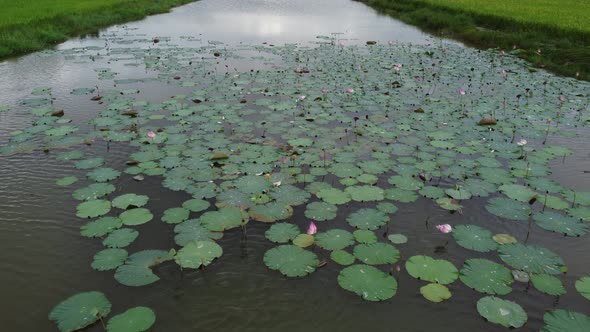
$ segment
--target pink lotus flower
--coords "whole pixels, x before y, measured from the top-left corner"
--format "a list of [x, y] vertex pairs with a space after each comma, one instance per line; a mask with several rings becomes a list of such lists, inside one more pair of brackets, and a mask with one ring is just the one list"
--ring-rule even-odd
[[346, 91], [347, 93], [351, 94], [355, 92], [356, 91], [352, 88], [347, 88]]
[[395, 65], [393, 69], [396, 71], [400, 71], [402, 66], [401, 64], [396, 64], [398, 65]]
[[299, 101], [301, 101], [305, 100], [306, 96], [304, 95], [302, 95], [298, 97]]
[[506, 70], [503, 69], [499, 72], [503, 75], [505, 75], [507, 73]]
[[339, 42], [339, 46], [342, 47], [346, 46], [345, 45], [344, 42], [340, 41], [342, 42]]
[[396, 41], [390, 40], [388, 42], [389, 45], [393, 45], [395, 42]]
[[321, 91], [324, 95], [327, 91], [327, 90], [325, 86], [323, 87], [322, 87]]
[[504, 50], [500, 50], [500, 54], [503, 55], [505, 55], [505, 51]]
[[313, 235], [317, 233], [317, 228], [314, 222], [312, 221], [311, 221], [307, 230], [307, 234], [309, 235]]
[[460, 95], [465, 95], [466, 93], [464, 89], [459, 89], [458, 92]]
[[147, 134], [148, 137], [154, 139], [156, 137], [156, 133], [152, 131], [148, 131]]
[[561, 95], [560, 94], [559, 99], [561, 102], [565, 101], [565, 96]]
[[285, 164], [286, 160], [286, 158], [287, 157], [283, 156], [281, 158], [281, 163], [284, 164]]
[[438, 224], [440, 225], [436, 225], [436, 228], [442, 233], [446, 234], [451, 232], [452, 230], [452, 226], [448, 224]]
[[295, 72], [300, 73], [302, 72], [302, 70], [300, 66], [297, 66], [295, 70]]

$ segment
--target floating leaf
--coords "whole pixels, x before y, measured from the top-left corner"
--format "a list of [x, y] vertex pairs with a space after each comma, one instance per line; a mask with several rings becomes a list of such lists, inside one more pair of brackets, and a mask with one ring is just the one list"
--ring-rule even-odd
[[565, 266], [564, 262], [558, 255], [547, 249], [539, 246], [531, 245], [525, 245], [517, 243], [515, 244], [509, 244], [501, 246], [498, 250], [501, 259], [513, 268], [519, 269], [527, 272], [540, 274], [544, 273], [553, 275], [560, 274]]
[[209, 208], [210, 204], [209, 202], [203, 199], [193, 199], [185, 201], [182, 205], [182, 207], [192, 212], [198, 212], [206, 210]]
[[190, 212], [189, 210], [182, 208], [176, 207], [174, 208], [170, 208], [164, 211], [164, 214], [161, 220], [166, 223], [171, 224], [177, 224], [182, 222], [188, 219]]
[[335, 262], [338, 264], [346, 266], [353, 264], [356, 259], [353, 255], [343, 250], [336, 250], [331, 253], [330, 258]]
[[209, 211], [204, 213], [199, 219], [203, 226], [211, 231], [216, 231], [220, 232], [226, 230], [238, 227], [248, 222], [249, 218], [248, 214], [240, 209], [236, 207], [226, 207], [228, 208], [223, 208], [216, 211]]
[[147, 331], [155, 322], [156, 316], [153, 310], [147, 307], [136, 307], [128, 310], [123, 313], [113, 317], [108, 321], [107, 328], [107, 332], [140, 332]]
[[354, 240], [353, 235], [349, 232], [344, 230], [338, 229], [333, 229], [326, 232], [315, 234], [315, 242], [319, 246], [325, 249], [330, 250], [340, 250], [354, 244]]
[[130, 255], [125, 262], [125, 264], [118, 267], [115, 274], [115, 279], [122, 284], [128, 286], [142, 286], [150, 284], [159, 280], [159, 277], [152, 272], [151, 268], [163, 262], [173, 259], [173, 257], [169, 252], [161, 250], [144, 250]]
[[350, 202], [352, 196], [347, 192], [342, 191], [334, 188], [328, 188], [324, 189], [316, 193], [317, 197], [328, 203], [333, 204], [344, 204]]
[[436, 303], [441, 302], [451, 297], [451, 293], [447, 287], [443, 285], [436, 283], [431, 283], [427, 285], [420, 288], [420, 293], [428, 300]]
[[130, 194], [126, 194], [118, 196], [112, 200], [112, 206], [118, 208], [122, 209], [126, 209], [130, 207], [141, 207], [148, 203], [149, 197], [145, 195], [139, 195], [131, 193]]
[[68, 176], [55, 181], [56, 185], [61, 186], [68, 186], [77, 182], [78, 180], [79, 179], [75, 176]]
[[507, 196], [512, 199], [519, 200], [517, 201], [528, 203], [535, 195], [536, 197], [537, 193], [527, 187], [521, 185], [511, 184], [505, 184], [499, 187], [499, 189], [502, 192]]
[[278, 223], [272, 225], [265, 233], [266, 238], [272, 242], [279, 243], [286, 243], [296, 238], [300, 234], [300, 230], [296, 225], [285, 223]]
[[212, 241], [200, 241], [191, 241], [178, 251], [175, 260], [177, 264], [184, 268], [191, 268], [196, 269], [202, 266], [207, 266], [216, 258], [221, 257], [223, 250], [218, 244]]
[[98, 321], [100, 317], [105, 317], [110, 313], [111, 307], [110, 303], [103, 293], [94, 291], [74, 295], [65, 300], [52, 309], [49, 315], [49, 319], [55, 322], [61, 332], [69, 332], [82, 329]]
[[464, 247], [464, 248], [480, 252], [486, 252], [491, 251], [497, 249], [498, 245], [492, 238], [492, 233], [486, 229], [475, 225], [458, 225], [453, 228], [452, 235], [460, 246]]
[[221, 239], [223, 237], [223, 233], [219, 232], [214, 232], [209, 230], [202, 226], [198, 219], [191, 219], [177, 225], [174, 228], [175, 233], [177, 233], [174, 239], [176, 243], [180, 246], [184, 246], [188, 243], [192, 241], [200, 241]]
[[96, 183], [90, 185], [86, 187], [75, 190], [72, 195], [75, 199], [80, 200], [86, 200], [86, 201], [99, 199], [115, 191], [116, 187], [111, 184], [100, 183]]
[[489, 200], [487, 205], [485, 206], [488, 211], [494, 215], [508, 219], [517, 220], [527, 220], [531, 214], [531, 210], [528, 204], [521, 203], [510, 199], [504, 198], [493, 198]]
[[280, 220], [288, 219], [293, 213], [293, 208], [290, 206], [283, 203], [277, 202], [272, 202], [267, 204], [254, 206], [248, 211], [250, 216], [254, 220], [262, 222], [274, 222]]
[[408, 238], [405, 235], [401, 234], [392, 234], [388, 235], [388, 238], [392, 243], [397, 244], [403, 244], [408, 242]]
[[510, 270], [499, 264], [489, 260], [476, 258], [465, 261], [464, 266], [460, 272], [460, 280], [469, 287], [479, 292], [487, 294], [494, 294], [505, 295], [513, 291], [511, 286], [514, 281]]
[[569, 236], [580, 236], [586, 234], [588, 227], [585, 223], [581, 221], [571, 217], [566, 216], [550, 211], [541, 211], [541, 212], [534, 214], [533, 218], [537, 224], [544, 229], [555, 232], [563, 234]]
[[81, 218], [92, 218], [104, 215], [108, 213], [111, 209], [111, 202], [104, 200], [93, 200], [87, 201], [80, 203], [77, 207], [77, 216]]
[[531, 277], [531, 281], [535, 288], [540, 291], [546, 294], [551, 295], [558, 296], [562, 295], [566, 293], [566, 291], [562, 283], [559, 279], [554, 276], [549, 275], [545, 274], [533, 274]]
[[116, 268], [124, 263], [127, 258], [128, 254], [126, 250], [122, 249], [114, 249], [111, 248], [100, 251], [94, 255], [93, 261], [91, 265], [93, 269], [100, 271], [111, 270]]
[[294, 244], [299, 247], [304, 248], [308, 247], [314, 244], [315, 240], [314, 236], [306, 234], [298, 234], [293, 240], [293, 244]]
[[118, 171], [111, 168], [97, 168], [92, 171], [88, 173], [87, 172], [87, 177], [97, 182], [105, 182], [113, 180], [119, 177], [121, 173], [121, 172]]
[[541, 330], [541, 332], [585, 332], [590, 330], [590, 317], [580, 313], [576, 312], [559, 309], [555, 310], [549, 311], [544, 314], [543, 318], [546, 325]]
[[337, 206], [329, 203], [323, 202], [312, 202], [306, 206], [305, 216], [311, 219], [321, 221], [334, 219], [336, 216]]
[[370, 244], [372, 243], [376, 243], [378, 239], [374, 232], [369, 230], [356, 230], [352, 233], [356, 241], [360, 243]]
[[120, 248], [125, 247], [132, 243], [139, 235], [138, 231], [128, 228], [123, 228], [112, 231], [103, 241], [103, 245], [112, 248]]
[[405, 265], [409, 274], [415, 278], [431, 282], [436, 282], [442, 284], [449, 284], [455, 281], [459, 277], [459, 272], [451, 262], [440, 259], [435, 259], [431, 257], [422, 255], [417, 255], [409, 258]]
[[393, 246], [389, 244], [383, 243], [374, 243], [370, 244], [359, 244], [354, 247], [354, 256], [358, 258], [362, 262], [366, 264], [374, 265], [381, 264], [392, 264], [398, 261], [400, 256], [400, 252]]
[[88, 237], [101, 237], [105, 235], [122, 226], [122, 222], [119, 218], [111, 217], [102, 217], [86, 224], [81, 227], [81, 235]]
[[502, 299], [492, 296], [487, 296], [480, 299], [477, 303], [477, 309], [481, 316], [493, 323], [499, 324], [508, 328], [517, 328], [521, 327], [526, 323], [528, 316], [521, 306], [514, 302]]
[[347, 222], [352, 226], [360, 229], [369, 230], [375, 230], [385, 224], [390, 220], [388, 216], [384, 213], [378, 210], [374, 209], [363, 208], [354, 212], [347, 217]]
[[149, 210], [144, 208], [133, 208], [135, 209], [128, 210], [120, 214], [119, 218], [120, 218], [123, 224], [132, 226], [133, 225], [139, 225], [144, 224], [152, 220], [153, 216]]
[[357, 201], [363, 202], [374, 201], [379, 201], [384, 199], [384, 192], [381, 188], [373, 186], [366, 185], [362, 186], [351, 186], [346, 188], [345, 191], [350, 194], [352, 200]]
[[264, 262], [270, 269], [279, 271], [284, 275], [290, 277], [302, 277], [314, 272], [319, 263], [317, 256], [313, 253], [293, 245], [281, 245], [267, 251], [264, 256]]
[[338, 284], [345, 289], [355, 293], [360, 296], [365, 300], [372, 301], [381, 301], [386, 300], [394, 296], [397, 290], [397, 281], [391, 276], [372, 266], [359, 264], [344, 268], [338, 275]]
[[586, 276], [581, 278], [576, 281], [575, 286], [576, 290], [583, 296], [587, 299], [590, 300], [590, 277]]
[[494, 241], [501, 245], [507, 244], [511, 244], [519, 242], [514, 237], [508, 234], [495, 234], [492, 238]]

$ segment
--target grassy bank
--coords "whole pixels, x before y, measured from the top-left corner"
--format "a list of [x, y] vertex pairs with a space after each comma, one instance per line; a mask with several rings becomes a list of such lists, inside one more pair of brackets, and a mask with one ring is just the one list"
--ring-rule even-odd
[[22, 54], [47, 48], [73, 37], [94, 33], [100, 29], [111, 25], [140, 19], [148, 15], [165, 12], [172, 7], [195, 1], [192, 0], [54, 0], [0, 0], [0, 59]]
[[435, 34], [460, 40], [470, 45], [482, 48], [495, 48], [511, 50], [515, 47], [519, 49], [518, 56], [527, 60], [535, 67], [544, 68], [563, 75], [574, 76], [579, 73], [579, 79], [590, 79], [590, 5], [586, 0], [496, 0], [492, 1], [486, 0], [364, 0], [363, 2], [383, 13], [391, 16]]

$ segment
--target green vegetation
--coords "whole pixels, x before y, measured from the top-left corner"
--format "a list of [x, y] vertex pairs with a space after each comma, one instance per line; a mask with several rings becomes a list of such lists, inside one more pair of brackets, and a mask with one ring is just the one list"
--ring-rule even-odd
[[590, 3], [583, 0], [521, 0], [517, 2], [509, 0], [394, 0], [365, 0], [363, 2], [385, 14], [390, 15], [410, 24], [417, 26], [435, 34], [460, 40], [470, 45], [482, 48], [495, 48], [509, 50], [516, 48], [515, 52], [518, 56], [531, 62], [535, 67], [547, 69], [557, 73], [586, 79], [590, 78], [590, 24], [587, 18], [590, 17]]
[[0, 52], [0, 59], [43, 49], [72, 37], [94, 33], [99, 29], [115, 24], [140, 19], [148, 15], [165, 12], [173, 7], [194, 1], [192, 0], [104, 0], [100, 1], [90, 0], [25, 0], [21, 1], [5, 0], [0, 0]]

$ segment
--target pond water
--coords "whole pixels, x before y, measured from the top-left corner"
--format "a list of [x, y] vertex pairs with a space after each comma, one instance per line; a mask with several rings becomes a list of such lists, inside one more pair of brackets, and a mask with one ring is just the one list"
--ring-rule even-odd
[[[501, 184], [531, 185], [546, 188], [556, 197], [550, 212], [575, 215], [571, 222], [585, 230], [590, 187], [590, 134], [587, 129], [589, 84], [540, 72], [529, 73], [520, 60], [465, 48], [456, 42], [435, 38], [353, 1], [201, 0], [137, 22], [105, 29], [98, 36], [68, 41], [55, 49], [0, 63], [0, 152], [0, 233], [2, 272], [0, 278], [2, 326], [9, 331], [52, 331], [56, 326], [46, 318], [54, 306], [75, 293], [96, 290], [104, 293], [113, 305], [110, 317], [136, 306], [150, 306], [157, 314], [153, 331], [190, 331], [212, 329], [223, 331], [356, 331], [363, 328], [375, 331], [502, 331], [506, 328], [483, 320], [475, 305], [485, 295], [469, 288], [459, 280], [448, 285], [453, 297], [438, 304], [425, 300], [419, 289], [428, 283], [413, 277], [404, 269], [407, 259], [418, 254], [448, 260], [460, 270], [468, 258], [484, 258], [507, 266], [495, 250], [482, 253], [463, 248], [451, 235], [438, 233], [435, 224], [478, 225], [492, 232], [512, 234], [521, 243], [545, 247], [563, 258], [568, 273], [557, 275], [568, 293], [559, 297], [543, 294], [531, 284], [515, 282], [510, 293], [499, 297], [519, 303], [529, 316], [523, 331], [540, 330], [546, 310], [563, 309], [590, 314], [590, 303], [575, 290], [575, 281], [590, 274], [586, 256], [590, 248], [587, 236], [573, 237], [551, 232], [531, 222], [506, 219], [485, 209], [490, 197], [506, 197], [497, 191]], [[97, 271], [92, 268], [93, 256], [104, 248], [101, 239], [80, 236], [80, 227], [88, 221], [76, 217], [78, 202], [71, 193], [94, 182], [84, 177], [93, 169], [81, 169], [57, 156], [66, 151], [82, 151], [84, 158], [103, 157], [104, 165], [124, 173], [110, 181], [115, 187], [108, 200], [126, 193], [147, 194], [153, 220], [135, 227], [140, 237], [125, 248], [129, 254], [148, 249], [179, 250], [173, 225], [161, 221], [164, 211], [205, 195], [210, 203], [242, 206], [241, 196], [260, 192], [254, 174], [269, 172], [282, 184], [269, 190], [271, 198], [281, 188], [299, 188], [285, 194], [292, 203], [286, 220], [305, 232], [312, 215], [324, 216], [326, 208], [313, 212], [305, 206], [321, 200], [314, 195], [323, 182], [341, 190], [337, 196], [351, 202], [337, 205], [337, 217], [316, 223], [320, 232], [336, 228], [354, 231], [346, 219], [358, 209], [375, 209], [378, 203], [394, 203], [398, 211], [388, 211], [389, 226], [379, 224], [375, 231], [379, 242], [390, 243], [387, 234], [404, 233], [409, 242], [394, 246], [402, 253], [398, 262], [376, 266], [397, 280], [397, 295], [380, 302], [368, 302], [339, 286], [338, 279], [343, 267], [330, 259], [330, 251], [315, 246], [309, 250], [328, 263], [304, 278], [288, 278], [268, 268], [262, 260], [267, 251], [277, 246], [264, 236], [270, 224], [250, 220], [246, 228], [229, 229], [217, 241], [224, 253], [204, 269], [181, 269], [172, 261], [153, 268], [161, 280], [143, 287], [126, 287], [113, 278], [114, 271]], [[134, 181], [136, 168], [125, 163], [139, 150], [168, 155], [165, 167], [144, 167], [145, 181]], [[462, 211], [451, 213], [434, 201], [446, 195], [431, 188], [452, 189], [462, 185], [482, 196], [460, 201]], [[44, 121], [48, 128], [74, 126], [67, 136], [30, 131], [33, 122], [40, 129]], [[475, 124], [491, 112], [500, 120], [494, 131]], [[192, 171], [189, 188], [172, 176], [180, 167]], [[386, 192], [357, 193], [359, 200], [346, 187], [361, 189], [365, 182]], [[32, 109], [64, 109], [62, 124], [43, 112]], [[56, 180], [73, 175], [81, 180], [69, 186], [56, 186]], [[533, 216], [543, 214], [543, 193], [539, 190]], [[569, 202], [565, 188], [576, 191], [583, 202]], [[230, 160], [208, 161], [205, 156], [219, 151]], [[428, 185], [435, 199], [413, 194]], [[479, 188], [491, 185], [477, 168], [486, 168], [493, 190]], [[514, 143], [521, 138], [529, 140], [523, 150]], [[144, 137], [149, 129], [157, 132], [154, 141]], [[479, 177], [487, 181], [468, 183], [459, 180]], [[358, 183], [339, 182], [363, 174]], [[120, 112], [137, 112], [137, 118], [121, 116]], [[90, 98], [98, 93], [104, 96], [100, 103]], [[98, 322], [87, 331], [103, 330]], [[114, 119], [97, 125], [95, 118]], [[108, 216], [117, 216], [122, 210], [112, 209]], [[204, 212], [191, 212], [191, 220]], [[392, 66], [402, 63], [398, 74]], [[508, 77], [497, 73], [505, 67]], [[367, 48], [366, 41], [379, 42]], [[299, 64], [303, 73], [294, 72]]]

